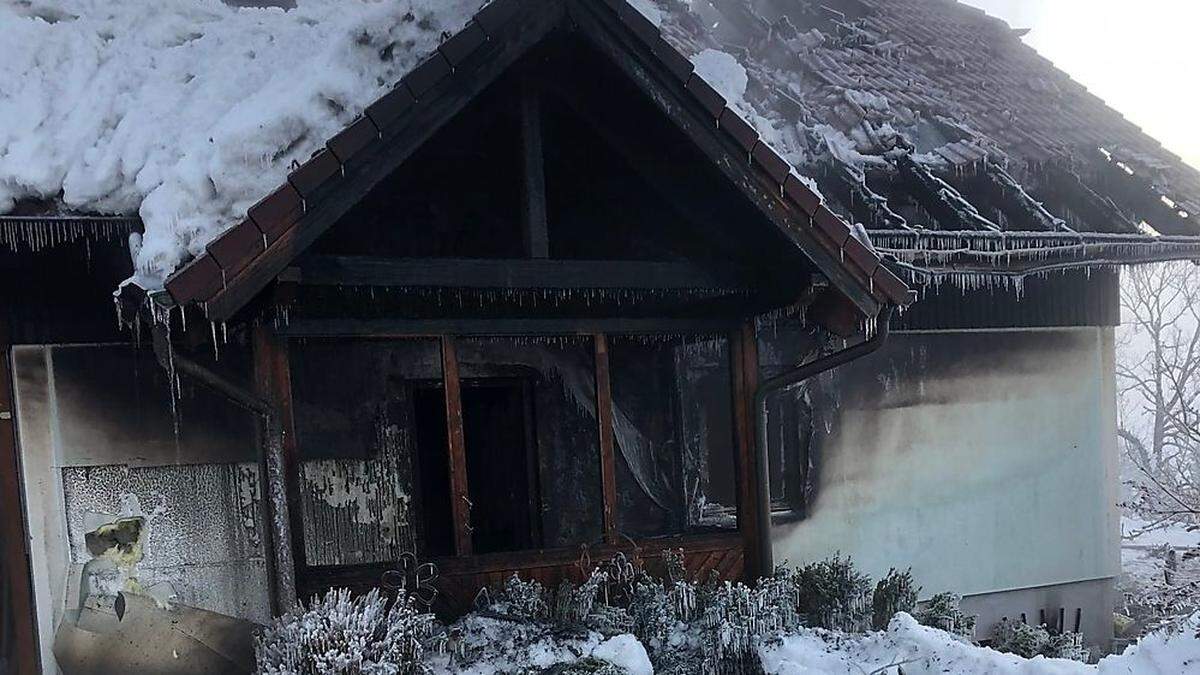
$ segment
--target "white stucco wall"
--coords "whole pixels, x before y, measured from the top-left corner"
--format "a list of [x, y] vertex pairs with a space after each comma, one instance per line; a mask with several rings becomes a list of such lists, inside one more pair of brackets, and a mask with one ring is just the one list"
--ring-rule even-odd
[[775, 561], [805, 562], [846, 553], [877, 579], [891, 567], [911, 567], [926, 596], [944, 590], [972, 594], [1115, 576], [1119, 574], [1113, 330], [1108, 328], [1045, 330], [922, 332], [895, 335], [884, 351], [851, 365], [823, 385], [841, 399], [813, 440], [822, 462], [818, 487], [807, 519], [773, 527]]

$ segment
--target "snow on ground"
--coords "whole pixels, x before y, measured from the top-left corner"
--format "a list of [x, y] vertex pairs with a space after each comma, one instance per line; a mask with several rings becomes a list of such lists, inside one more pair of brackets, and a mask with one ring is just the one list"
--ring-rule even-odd
[[[1200, 671], [1200, 614], [1192, 618], [1180, 632], [1152, 634], [1120, 654], [1104, 658], [1095, 666], [1068, 660], [1039, 657], [1029, 659], [966, 643], [950, 633], [923, 626], [908, 614], [897, 614], [886, 631], [863, 634], [850, 634], [820, 629], [804, 629], [761, 645], [758, 652], [765, 672], [771, 675], [862, 675], [866, 673], [895, 674], [898, 664], [906, 675], [930, 675], [948, 673], [963, 675], [1170, 675]], [[535, 623], [473, 613], [456, 625], [460, 651], [471, 655], [470, 659], [446, 654], [433, 657], [426, 662], [434, 675], [494, 675], [507, 672], [536, 672], [585, 660], [614, 664], [630, 675], [650, 675], [654, 672], [645, 647], [631, 634], [607, 638], [592, 630]]]
[[887, 631], [858, 636], [849, 636], [808, 629], [759, 650], [764, 668], [771, 675], [850, 674], [896, 672], [894, 666], [901, 663], [905, 675], [927, 675], [946, 673], [969, 675], [1112, 675], [1119, 673], [1134, 673], [1148, 675], [1172, 675], [1200, 671], [1200, 641], [1195, 636], [1198, 622], [1194, 618], [1187, 631], [1172, 636], [1152, 635], [1118, 655], [1105, 658], [1096, 666], [1072, 661], [1039, 657], [1027, 659], [964, 643], [947, 633], [920, 625], [908, 614], [898, 614]]
[[[1122, 569], [1128, 583], [1144, 585], [1162, 584], [1167, 550], [1174, 549], [1177, 553], [1200, 547], [1200, 531], [1188, 531], [1186, 526], [1176, 523], [1157, 524], [1130, 516], [1123, 516], [1121, 520], [1122, 536], [1121, 552]], [[1178, 577], [1175, 581], [1200, 580], [1200, 558], [1180, 558], [1178, 564]]]
[[0, 31], [5, 49], [0, 64], [0, 214], [24, 197], [60, 198], [71, 209], [105, 213], [140, 213], [147, 227], [137, 262], [141, 277], [159, 281], [286, 179], [291, 163], [304, 160], [437, 46], [442, 36], [458, 31], [485, 0], [298, 0], [296, 9], [227, 7], [218, 0], [29, 0], [0, 3]]
[[427, 662], [432, 675], [496, 675], [501, 673], [524, 672], [530, 669], [543, 670], [559, 664], [574, 663], [582, 659], [591, 658], [621, 667], [630, 675], [653, 675], [653, 670], [646, 650], [633, 635], [620, 635], [606, 639], [598, 632], [581, 629], [569, 635], [544, 625], [473, 614], [464, 618], [457, 626], [462, 635], [463, 647], [476, 656], [466, 662], [448, 654], [436, 656]]

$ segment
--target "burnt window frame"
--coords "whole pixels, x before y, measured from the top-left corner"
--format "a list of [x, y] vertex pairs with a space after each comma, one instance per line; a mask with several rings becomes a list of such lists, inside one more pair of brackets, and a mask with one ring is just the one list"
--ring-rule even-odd
[[[737, 538], [747, 547], [754, 517], [750, 483], [754, 451], [752, 399], [757, 380], [757, 349], [752, 328], [731, 320], [727, 332], [714, 333], [711, 328], [682, 331], [676, 328], [627, 330], [618, 325], [608, 329], [548, 331], [515, 335], [498, 330], [458, 331], [454, 333], [395, 332], [307, 335], [289, 331], [284, 337], [285, 345], [310, 337], [348, 341], [357, 340], [379, 342], [408, 339], [438, 339], [442, 359], [441, 384], [445, 397], [449, 439], [456, 439], [457, 450], [448, 443], [447, 452], [452, 458], [456, 455], [466, 474], [461, 414], [463, 379], [459, 377], [456, 339], [480, 336], [546, 338], [570, 336], [590, 338], [595, 354], [596, 417], [601, 451], [602, 537], [595, 545], [622, 545], [637, 542], [620, 533], [616, 523], [616, 461], [608, 341], [610, 337], [631, 335], [698, 336], [719, 334], [729, 339], [729, 365], [733, 391], [734, 436], [730, 450], [734, 453], [737, 527], [720, 533], [686, 533], [644, 538], [639, 541], [663, 539], [676, 541], [684, 547], [690, 539], [704, 540], [715, 536]], [[298, 580], [306, 577], [305, 587], [313, 587], [328, 584], [365, 588], [378, 586], [382, 578], [394, 565], [384, 563], [338, 566], [309, 566], [303, 555], [303, 530], [294, 532], [293, 549]], [[470, 517], [468, 509], [464, 519], [460, 510], [453, 518], [454, 537], [466, 537], [466, 546], [455, 546], [450, 555], [430, 558], [434, 561], [460, 560], [469, 565], [502, 559], [532, 562], [553, 549], [534, 549], [477, 554], [470, 542]], [[286, 368], [290, 371], [292, 355], [285, 347]], [[469, 485], [464, 481], [458, 494], [469, 494]], [[293, 484], [297, 477], [289, 468], [287, 482]], [[285, 395], [290, 400], [292, 396], [290, 377]], [[451, 495], [456, 494], [452, 479]]]

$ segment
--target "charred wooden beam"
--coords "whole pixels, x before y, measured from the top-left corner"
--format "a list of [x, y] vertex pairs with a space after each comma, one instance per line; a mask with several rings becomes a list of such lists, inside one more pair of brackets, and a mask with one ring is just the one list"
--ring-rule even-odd
[[1090, 228], [1102, 232], [1115, 233], [1141, 234], [1141, 230], [1129, 215], [1120, 208], [1112, 199], [1098, 193], [1088, 186], [1078, 174], [1064, 167], [1052, 163], [1044, 166], [1045, 189], [1057, 197], [1057, 201], [1062, 203], [1084, 220]]
[[453, 335], [458, 336], [489, 336], [504, 337], [562, 335], [590, 336], [599, 333], [614, 335], [715, 335], [727, 333], [738, 322], [715, 319], [567, 318], [561, 319], [331, 319], [293, 319], [278, 329], [279, 334], [291, 337], [400, 337]]
[[973, 205], [948, 183], [935, 175], [930, 170], [913, 159], [907, 154], [897, 159], [897, 166], [901, 175], [908, 183], [913, 197], [936, 219], [944, 230], [988, 230], [997, 231], [1002, 228], [980, 214], [977, 208]]
[[546, 191], [542, 119], [539, 93], [528, 80], [522, 84], [520, 99], [520, 124], [521, 132], [524, 188], [523, 199], [523, 226], [524, 250], [530, 258], [549, 258]]
[[453, 337], [441, 337], [441, 350], [446, 411], [451, 509], [454, 533], [454, 551], [457, 556], [468, 556], [474, 553], [470, 522], [471, 515], [461, 397], [461, 385], [455, 343]]
[[357, 256], [308, 256], [300, 262], [301, 284], [311, 286], [425, 287], [499, 289], [562, 289], [727, 290], [732, 293], [748, 291], [736, 272], [719, 267], [713, 268], [690, 262], [476, 259], [404, 259]]
[[1068, 230], [1065, 220], [1054, 215], [1040, 202], [1034, 199], [1017, 180], [995, 161], [989, 161], [981, 175], [985, 182], [985, 186], [998, 206], [1010, 220], [1016, 221], [1018, 226], [1007, 228], [1020, 231], [1035, 230], [1042, 230], [1051, 232]]
[[828, 178], [827, 182], [836, 185], [839, 192], [843, 193], [845, 201], [856, 220], [867, 224], [872, 228], [897, 229], [917, 229], [910, 226], [906, 219], [891, 208], [887, 197], [876, 192], [868, 185], [866, 172], [852, 169], [835, 160], [828, 164], [826, 171]]
[[1194, 222], [1191, 215], [1184, 217], [1177, 206], [1164, 200], [1165, 195], [1156, 190], [1152, 182], [1129, 166], [1114, 159], [1096, 161], [1099, 167], [1096, 171], [1099, 186], [1126, 210], [1135, 214], [1137, 220], [1145, 221], [1158, 232], [1169, 235], [1195, 236], [1200, 234], [1200, 228]]

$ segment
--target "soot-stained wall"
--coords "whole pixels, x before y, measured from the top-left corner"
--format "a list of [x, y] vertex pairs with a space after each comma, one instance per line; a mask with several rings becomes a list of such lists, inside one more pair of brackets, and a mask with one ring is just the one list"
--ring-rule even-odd
[[842, 552], [877, 578], [890, 568], [910, 566], [927, 595], [944, 590], [973, 594], [1110, 577], [1118, 575], [1117, 470], [1113, 333], [1111, 327], [1035, 330], [896, 333], [883, 350], [822, 378], [809, 392], [814, 410], [812, 478], [806, 517], [771, 529], [776, 560], [802, 563]]
[[[28, 518], [42, 660], [49, 672], [55, 672], [52, 646], [56, 630], [66, 611], [78, 607], [83, 584], [100, 593], [133, 592], [259, 622], [270, 620], [261, 478], [258, 468], [253, 419], [220, 398], [184, 383], [175, 418], [165, 374], [148, 350], [126, 345], [14, 347], [13, 352], [17, 423]], [[140, 544], [112, 564], [84, 568], [96, 558], [86, 542], [89, 531], [121, 518], [140, 518], [144, 523]]]

